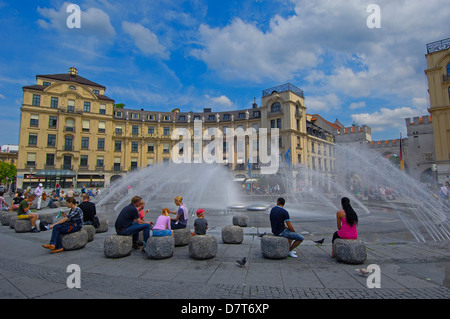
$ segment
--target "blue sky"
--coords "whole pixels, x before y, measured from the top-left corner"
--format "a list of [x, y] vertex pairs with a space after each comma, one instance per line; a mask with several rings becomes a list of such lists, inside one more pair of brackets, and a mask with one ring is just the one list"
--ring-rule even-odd
[[[255, 97], [259, 106], [263, 89], [289, 82], [304, 90], [307, 113], [318, 113], [331, 122], [338, 118], [346, 127], [355, 122], [372, 126], [372, 139], [377, 140], [398, 138], [400, 133], [406, 135], [405, 118], [426, 115], [428, 104], [425, 54], [427, 43], [450, 37], [447, 26], [450, 8], [445, 0], [326, 0], [316, 1], [294, 0], [229, 0], [225, 1], [179, 0], [142, 0], [14, 1], [0, 0], [0, 37], [2, 44], [0, 55], [0, 144], [18, 144], [22, 86], [34, 84], [36, 74], [66, 73], [71, 65], [77, 67], [80, 75], [107, 87], [106, 95], [130, 109], [169, 110], [177, 107], [184, 111], [200, 111], [207, 106], [216, 111], [250, 108]], [[69, 4], [77, 4], [81, 9], [81, 29], [68, 29], [66, 22], [70, 14], [65, 11]], [[369, 28], [366, 22], [371, 13], [366, 8], [374, 2], [380, 7], [381, 28]]]

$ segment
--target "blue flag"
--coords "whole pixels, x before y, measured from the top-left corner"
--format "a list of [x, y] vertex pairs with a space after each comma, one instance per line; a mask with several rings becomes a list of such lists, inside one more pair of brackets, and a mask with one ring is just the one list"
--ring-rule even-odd
[[248, 165], [248, 172], [250, 178], [251, 176], [251, 165], [250, 158], [249, 156], [247, 167]]
[[285, 159], [287, 166], [290, 166], [291, 154], [291, 149], [289, 148], [286, 153], [285, 155]]

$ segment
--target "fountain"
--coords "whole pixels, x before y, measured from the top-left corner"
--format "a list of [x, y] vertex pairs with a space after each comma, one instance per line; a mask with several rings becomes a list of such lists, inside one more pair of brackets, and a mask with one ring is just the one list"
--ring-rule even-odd
[[[271, 207], [275, 205], [276, 198], [281, 196], [286, 198], [287, 208], [291, 216], [301, 220], [335, 220], [335, 214], [340, 208], [340, 199], [344, 196], [349, 197], [353, 206], [360, 216], [366, 215], [387, 207], [396, 213], [407, 229], [417, 241], [424, 242], [429, 239], [438, 241], [450, 239], [448, 207], [442, 205], [428, 189], [374, 151], [336, 145], [336, 166], [332, 174], [301, 168], [301, 178], [294, 178], [291, 168], [281, 167], [276, 175], [265, 175], [261, 178], [272, 183], [281, 183], [282, 192], [270, 195], [264, 192], [258, 195], [242, 195], [242, 185], [232, 181], [233, 172], [220, 165], [210, 164], [167, 164], [151, 166], [128, 174], [112, 184], [109, 188], [104, 190], [100, 199], [96, 199], [98, 210], [108, 215], [113, 221], [120, 210], [129, 203], [132, 196], [139, 195], [157, 215], [165, 207], [176, 210], [172, 199], [180, 194], [188, 207], [191, 217], [199, 207], [217, 214], [227, 214], [241, 212], [251, 214], [261, 221], [268, 222], [268, 215]], [[385, 194], [380, 196], [379, 188], [390, 188], [390, 198]], [[372, 189], [381, 200], [370, 197]]]

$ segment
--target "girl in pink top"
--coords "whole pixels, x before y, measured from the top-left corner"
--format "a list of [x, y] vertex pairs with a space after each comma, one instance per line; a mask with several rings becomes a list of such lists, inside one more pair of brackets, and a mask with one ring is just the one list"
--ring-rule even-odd
[[[338, 211], [336, 215], [338, 231], [335, 232], [332, 239], [333, 244], [336, 238], [348, 239], [358, 239], [357, 229], [358, 217], [356, 213], [350, 204], [350, 199], [344, 196], [341, 200], [342, 210]], [[332, 244], [332, 250], [331, 257], [334, 257], [334, 245]]]
[[170, 236], [173, 234], [171, 228], [169, 213], [169, 209], [165, 208], [164, 207], [161, 214], [157, 219], [152, 231], [153, 236], [157, 237]]

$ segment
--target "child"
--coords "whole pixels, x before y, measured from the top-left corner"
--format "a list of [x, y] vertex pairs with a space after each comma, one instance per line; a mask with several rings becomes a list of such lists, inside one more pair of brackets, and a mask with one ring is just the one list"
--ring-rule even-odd
[[3, 196], [4, 194], [4, 192], [0, 192], [0, 211], [6, 211], [10, 209], [9, 205], [8, 205]]
[[201, 209], [198, 209], [196, 212], [198, 218], [194, 221], [194, 231], [191, 235], [191, 237], [195, 235], [205, 235], [208, 228], [208, 223], [206, 219], [204, 218], [205, 210]]
[[157, 218], [156, 223], [153, 228], [152, 231], [153, 236], [155, 237], [172, 236], [173, 234], [170, 223], [169, 210], [168, 208], [164, 208], [162, 211], [161, 215]]
[[[145, 212], [144, 210], [145, 206], [145, 202], [143, 201], [141, 201], [141, 203], [139, 207], [138, 208], [139, 219], [143, 221], [145, 221], [145, 216], [149, 211], [149, 209], [148, 208]], [[151, 222], [145, 222], [152, 226], [154, 224]]]

